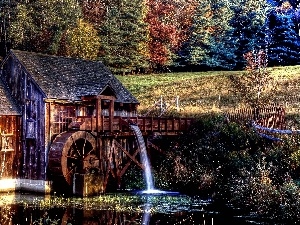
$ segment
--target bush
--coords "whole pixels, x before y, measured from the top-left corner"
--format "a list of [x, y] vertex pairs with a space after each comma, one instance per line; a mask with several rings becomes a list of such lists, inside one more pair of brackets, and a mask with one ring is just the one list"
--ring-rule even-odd
[[198, 194], [203, 193], [210, 194], [216, 200], [228, 201], [236, 205], [263, 217], [279, 221], [295, 221], [299, 219], [300, 211], [300, 191], [293, 179], [297, 178], [297, 171], [299, 171], [300, 146], [299, 135], [280, 137], [284, 140], [278, 143], [262, 138], [250, 127], [233, 123], [227, 123], [222, 116], [215, 115], [201, 117], [191, 128], [189, 132], [181, 136], [172, 146], [167, 152], [166, 157], [159, 160], [159, 164], [155, 166], [156, 178], [161, 185], [166, 188], [175, 189], [180, 191], [191, 190]]

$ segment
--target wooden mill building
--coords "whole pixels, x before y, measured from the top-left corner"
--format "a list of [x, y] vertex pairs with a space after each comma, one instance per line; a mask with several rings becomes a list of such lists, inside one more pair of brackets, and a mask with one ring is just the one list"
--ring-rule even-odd
[[117, 180], [117, 184], [121, 186], [121, 178], [132, 162], [143, 168], [138, 159], [139, 147], [134, 134], [129, 130], [128, 122], [137, 124], [145, 137], [155, 130], [167, 134], [174, 134], [187, 128], [190, 123], [188, 119], [170, 119], [138, 117], [136, 113], [138, 101], [101, 62], [47, 55], [37, 53], [11, 50], [1, 64], [0, 73], [0, 102], [0, 191], [15, 190], [26, 190], [38, 192], [47, 192], [64, 187], [74, 194], [87, 195], [105, 191], [109, 175]]

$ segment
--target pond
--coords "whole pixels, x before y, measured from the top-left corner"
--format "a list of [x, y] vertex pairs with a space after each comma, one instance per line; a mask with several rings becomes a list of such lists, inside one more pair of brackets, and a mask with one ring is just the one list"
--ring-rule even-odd
[[94, 197], [80, 198], [69, 198], [53, 196], [40, 196], [22, 193], [14, 194], [0, 194], [0, 224], [3, 225], [52, 225], [56, 224], [63, 225], [126, 225], [136, 225], [140, 224], [151, 225], [165, 224], [212, 225], [232, 225], [236, 224], [243, 225], [257, 223], [256, 218], [249, 216], [242, 216], [240, 211], [231, 209], [228, 205], [220, 206], [215, 204], [208, 199], [203, 199], [197, 196], [190, 196], [178, 194], [150, 195], [131, 193], [112, 193]]

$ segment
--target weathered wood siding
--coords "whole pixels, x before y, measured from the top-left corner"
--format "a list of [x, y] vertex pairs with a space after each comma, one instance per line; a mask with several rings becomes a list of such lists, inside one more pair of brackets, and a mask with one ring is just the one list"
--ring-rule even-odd
[[22, 154], [19, 156], [22, 160], [22, 169], [18, 177], [32, 179], [44, 179], [46, 175], [46, 166], [45, 159], [46, 161], [45, 138], [45, 116], [44, 95], [21, 64], [14, 58], [10, 56], [4, 65], [2, 75], [4, 80], [8, 86], [13, 97], [17, 103], [21, 107], [22, 115], [20, 128], [21, 136], [21, 144]]
[[22, 166], [21, 154], [20, 145], [20, 132], [19, 128], [20, 124], [20, 116], [0, 116], [0, 179], [5, 179], [16, 178], [20, 174]]

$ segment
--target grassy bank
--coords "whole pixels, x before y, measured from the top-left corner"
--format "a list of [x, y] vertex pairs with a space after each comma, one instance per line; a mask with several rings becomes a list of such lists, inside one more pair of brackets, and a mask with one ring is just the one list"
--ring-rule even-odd
[[[242, 104], [233, 93], [229, 78], [230, 75], [239, 76], [243, 75], [244, 71], [209, 71], [207, 72], [196, 72], [174, 73], [155, 74], [128, 76], [118, 76], [118, 78], [133, 94], [140, 102], [139, 113], [143, 114], [153, 107], [155, 103], [162, 97], [167, 104], [169, 114], [185, 116], [192, 116], [204, 113], [229, 111]], [[278, 83], [278, 89], [273, 102], [285, 105], [287, 113], [293, 113], [299, 109], [300, 77], [300, 66], [291, 66], [289, 67], [283, 67], [269, 68], [272, 74]], [[177, 95], [179, 100], [179, 112], [175, 100]]]

